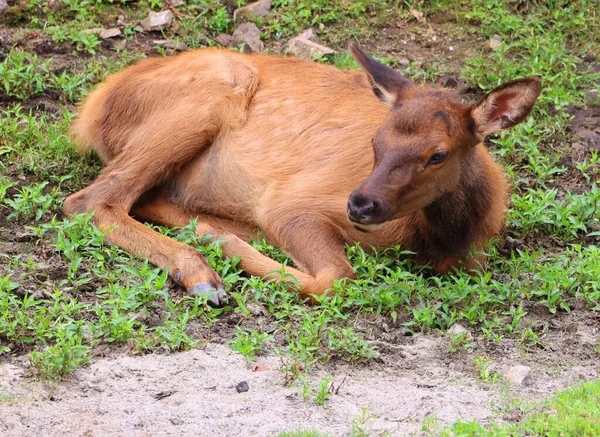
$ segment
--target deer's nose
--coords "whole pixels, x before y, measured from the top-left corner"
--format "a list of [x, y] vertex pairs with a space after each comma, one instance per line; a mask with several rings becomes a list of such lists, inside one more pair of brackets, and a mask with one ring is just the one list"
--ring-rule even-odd
[[348, 208], [347, 206], [348, 217], [350, 221], [362, 224], [372, 224], [384, 222], [386, 213], [383, 202], [374, 197], [361, 195], [355, 192], [350, 197], [348, 201]]

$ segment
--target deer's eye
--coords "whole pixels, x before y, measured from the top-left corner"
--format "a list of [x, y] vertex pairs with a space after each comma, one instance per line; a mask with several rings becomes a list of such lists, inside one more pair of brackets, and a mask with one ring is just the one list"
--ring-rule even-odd
[[432, 165], [439, 164], [446, 160], [446, 157], [447, 159], [449, 153], [446, 151], [442, 151], [444, 152], [437, 152], [432, 155], [429, 160], [427, 164], [428, 165]]

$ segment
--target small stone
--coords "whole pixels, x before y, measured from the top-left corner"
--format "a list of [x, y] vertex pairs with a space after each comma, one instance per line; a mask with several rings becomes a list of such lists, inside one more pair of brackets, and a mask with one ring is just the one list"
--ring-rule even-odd
[[124, 15], [119, 15], [117, 19], [117, 26], [121, 27], [125, 27], [127, 24], [126, 20]]
[[447, 331], [447, 333], [451, 335], [456, 335], [464, 333], [466, 333], [470, 335], [468, 329], [463, 326], [463, 325], [459, 323], [454, 323]]
[[587, 92], [586, 97], [586, 101], [588, 106], [600, 106], [600, 101], [599, 90], [597, 89], [592, 89]]
[[320, 42], [318, 37], [314, 29], [310, 28], [309, 28], [298, 35], [296, 38], [307, 40], [315, 43], [319, 43]]
[[406, 58], [402, 58], [399, 60], [399, 64], [404, 67], [408, 67], [410, 64], [410, 60]]
[[522, 365], [517, 365], [512, 367], [505, 373], [505, 377], [511, 384], [521, 386], [527, 386], [531, 385], [533, 381], [532, 370], [530, 367]]
[[163, 30], [167, 28], [171, 25], [173, 17], [173, 13], [168, 10], [158, 12], [150, 12], [148, 16], [143, 20], [140, 23], [144, 31], [158, 31]]
[[268, 310], [262, 305], [258, 303], [254, 302], [247, 304], [247, 307], [251, 314], [255, 316], [264, 316], [268, 315]]
[[180, 418], [176, 417], [174, 417], [169, 419], [172, 424], [176, 426], [182, 425], [184, 422], [184, 420]]
[[488, 46], [492, 49], [494, 50], [502, 46], [502, 40], [500, 36], [498, 35], [493, 35], [488, 42]]
[[123, 35], [122, 34], [121, 30], [117, 28], [111, 28], [107, 29], [103, 29], [100, 33], [100, 38], [105, 40], [119, 36]]
[[323, 56], [336, 53], [334, 50], [322, 45], [318, 44], [318, 39], [316, 34], [313, 29], [308, 29], [297, 36], [290, 39], [285, 53], [299, 58], [312, 60], [321, 58]]
[[186, 5], [184, 0], [167, 0], [168, 3], [173, 7], [178, 7]]
[[215, 38], [215, 42], [224, 47], [229, 47], [232, 41], [232, 36], [224, 33], [221, 33]]
[[9, 6], [7, 0], [0, 0], [0, 13], [4, 12], [5, 10], [9, 8]]
[[238, 393], [241, 393], [249, 391], [249, 386], [247, 382], [246, 381], [242, 381], [236, 385], [236, 389]]
[[253, 20], [255, 18], [264, 18], [268, 16], [270, 12], [272, 1], [270, 0], [261, 0], [236, 9], [233, 15], [235, 21], [239, 19]]
[[264, 45], [260, 38], [260, 31], [254, 23], [242, 23], [235, 31], [232, 36], [231, 46], [236, 47], [241, 44], [244, 44], [244, 53], [258, 52], [262, 52]]

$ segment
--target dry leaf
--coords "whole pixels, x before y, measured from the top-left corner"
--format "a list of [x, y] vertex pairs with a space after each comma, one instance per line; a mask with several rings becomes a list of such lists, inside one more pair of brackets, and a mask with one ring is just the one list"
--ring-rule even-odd
[[413, 9], [410, 9], [410, 11], [415, 18], [416, 18], [418, 22], [422, 22], [424, 19], [424, 13]]
[[266, 366], [260, 365], [254, 365], [252, 368], [252, 372], [261, 372], [270, 371], [270, 368]]

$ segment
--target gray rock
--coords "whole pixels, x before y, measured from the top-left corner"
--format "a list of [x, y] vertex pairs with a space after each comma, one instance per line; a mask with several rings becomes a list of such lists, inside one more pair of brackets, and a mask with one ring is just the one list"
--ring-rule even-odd
[[504, 375], [504, 376], [511, 384], [521, 386], [530, 386], [533, 382], [533, 373], [531, 368], [527, 366], [521, 365], [517, 365], [508, 369]]
[[260, 38], [260, 31], [254, 23], [242, 23], [235, 31], [232, 36], [232, 40], [230, 46], [235, 47], [241, 44], [244, 44], [244, 52], [248, 53], [255, 52], [255, 53], [262, 52], [264, 45]]
[[246, 381], [242, 381], [236, 385], [236, 391], [239, 393], [245, 392], [249, 391], [249, 386], [247, 382]]
[[498, 35], [493, 35], [488, 42], [488, 46], [492, 49], [494, 50], [502, 46], [502, 40], [500, 36]]
[[185, 5], [185, 1], [183, 0], [167, 0], [167, 1], [171, 6], [176, 7], [184, 6]]
[[459, 323], [456, 323], [450, 327], [447, 331], [448, 334], [452, 335], [456, 335], [464, 333], [466, 333], [468, 338], [472, 338], [472, 337], [468, 329], [463, 326], [463, 325]]
[[158, 31], [163, 30], [167, 28], [171, 25], [173, 17], [173, 13], [168, 10], [158, 12], [150, 12], [148, 16], [143, 20], [140, 23], [144, 31]]
[[408, 67], [411, 63], [409, 59], [407, 58], [402, 58], [399, 60], [399, 64], [404, 67]]
[[310, 41], [316, 43], [320, 43], [320, 41], [314, 29], [310, 28], [309, 28], [294, 38], [297, 38]]
[[1, 13], [7, 9], [9, 8], [9, 6], [7, 2], [7, 0], [0, 0], [0, 13]]
[[122, 34], [121, 30], [117, 28], [111, 28], [107, 29], [103, 29], [100, 33], [99, 35], [101, 39], [108, 39], [113, 38], [119, 36], [123, 35]]
[[235, 10], [233, 15], [234, 21], [239, 20], [251, 20], [255, 18], [264, 18], [268, 16], [270, 12], [272, 1], [270, 0], [260, 0], [258, 1], [239, 8]]
[[337, 53], [332, 49], [318, 43], [318, 39], [315, 33], [312, 29], [308, 29], [299, 35], [290, 39], [286, 50], [286, 54], [292, 55], [298, 58], [313, 60], [318, 59], [326, 55]]
[[232, 36], [224, 33], [221, 33], [215, 38], [215, 42], [224, 47], [229, 47], [232, 41]]

